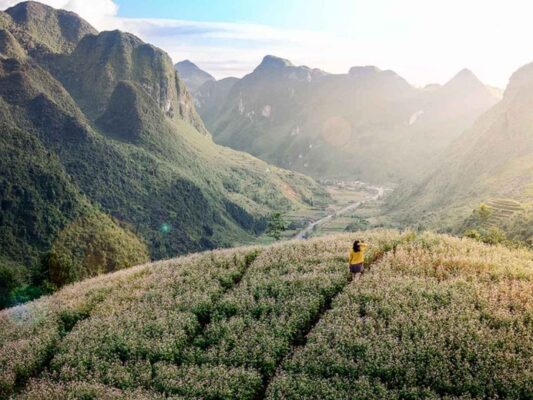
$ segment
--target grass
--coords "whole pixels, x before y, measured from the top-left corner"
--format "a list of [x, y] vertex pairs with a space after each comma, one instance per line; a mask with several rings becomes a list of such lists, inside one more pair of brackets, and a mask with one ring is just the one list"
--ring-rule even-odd
[[207, 252], [137, 267], [68, 286], [53, 296], [0, 312], [0, 389], [3, 397], [71, 399], [101, 398], [304, 399], [504, 398], [517, 399], [531, 398], [533, 369], [533, 254], [525, 250], [512, 250], [439, 235], [374, 231], [359, 233], [370, 245], [367, 263], [371, 267], [359, 283], [349, 281], [345, 260], [352, 236], [347, 234], [281, 244]]

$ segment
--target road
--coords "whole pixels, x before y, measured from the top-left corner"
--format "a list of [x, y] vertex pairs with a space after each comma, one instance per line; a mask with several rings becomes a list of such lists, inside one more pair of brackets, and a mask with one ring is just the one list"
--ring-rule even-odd
[[310, 223], [302, 230], [293, 237], [300, 240], [304, 239], [313, 231], [314, 227], [322, 224], [332, 219], [335, 215], [338, 216], [345, 214], [347, 212], [355, 209], [370, 201], [374, 201], [380, 199], [384, 194], [386, 188], [374, 186], [368, 186], [368, 188], [374, 193], [367, 198], [367, 199], [347, 205], [347, 206], [336, 212], [328, 215], [316, 221]]

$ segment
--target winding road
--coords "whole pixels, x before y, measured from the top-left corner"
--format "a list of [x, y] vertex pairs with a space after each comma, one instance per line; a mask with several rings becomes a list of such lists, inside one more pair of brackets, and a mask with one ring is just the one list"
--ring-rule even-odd
[[316, 221], [310, 223], [302, 230], [295, 235], [293, 239], [299, 239], [301, 240], [306, 239], [309, 234], [313, 231], [314, 227], [322, 224], [332, 219], [335, 215], [338, 216], [345, 214], [347, 212], [357, 208], [370, 201], [374, 201], [379, 199], [383, 196], [385, 192], [385, 188], [381, 187], [373, 186], [368, 186], [366, 187], [374, 193], [364, 200], [350, 204], [340, 210], [326, 216]]

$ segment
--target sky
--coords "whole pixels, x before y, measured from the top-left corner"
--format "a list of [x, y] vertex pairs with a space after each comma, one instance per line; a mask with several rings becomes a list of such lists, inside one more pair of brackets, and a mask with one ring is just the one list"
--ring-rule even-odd
[[[533, 25], [530, 21], [533, 14], [533, 0], [266, 0], [41, 0], [49, 5], [77, 12], [100, 30], [119, 29], [131, 32], [168, 52], [175, 62], [189, 59], [219, 79], [228, 76], [240, 77], [252, 71], [267, 53], [289, 59], [295, 64], [318, 68], [334, 73], [346, 73], [352, 65], [375, 65], [382, 69], [392, 69], [417, 87], [430, 83], [444, 83], [462, 68], [469, 68], [485, 83], [505, 88], [511, 74], [521, 66], [533, 61], [533, 47], [528, 46], [529, 39], [533, 37]], [[0, 0], [0, 10], [14, 4], [17, 0]]]

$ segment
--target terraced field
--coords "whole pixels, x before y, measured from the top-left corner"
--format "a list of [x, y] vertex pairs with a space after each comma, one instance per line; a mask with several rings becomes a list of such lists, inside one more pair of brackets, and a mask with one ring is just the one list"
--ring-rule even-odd
[[279, 244], [209, 252], [133, 268], [68, 286], [56, 295], [0, 312], [0, 393], [2, 398], [41, 399], [307, 399], [505, 398], [526, 399], [533, 397], [533, 253], [483, 245], [476, 242], [435, 235], [378, 231], [362, 233], [370, 246], [367, 262], [369, 269], [360, 282], [350, 282], [345, 259], [352, 237], [341, 235]]
[[500, 225], [510, 220], [515, 213], [523, 211], [522, 205], [518, 202], [514, 200], [510, 199], [492, 199], [487, 202], [487, 205], [491, 207], [492, 213], [490, 217], [488, 222], [492, 225]]

